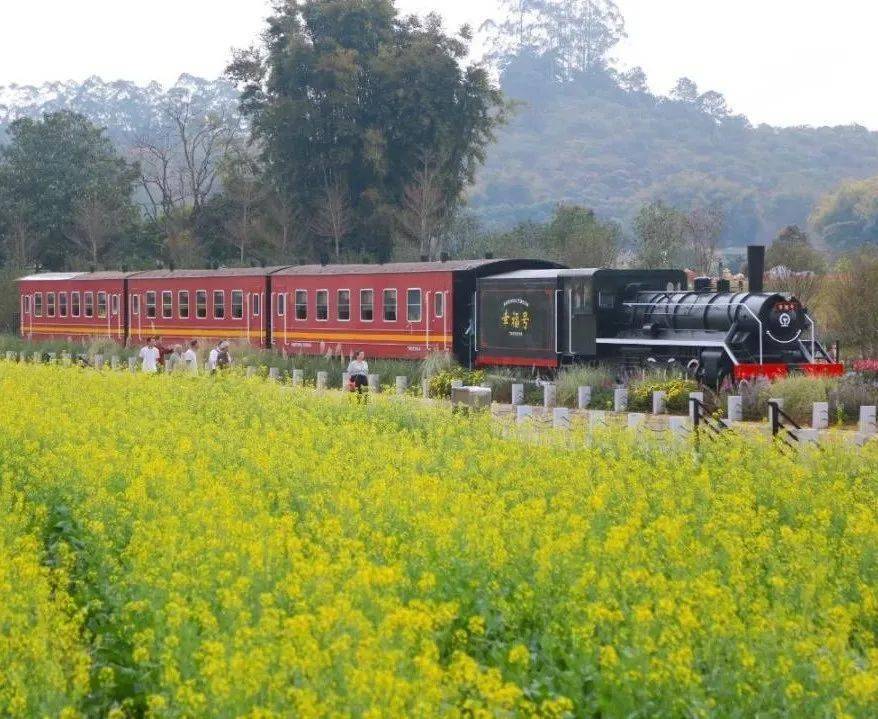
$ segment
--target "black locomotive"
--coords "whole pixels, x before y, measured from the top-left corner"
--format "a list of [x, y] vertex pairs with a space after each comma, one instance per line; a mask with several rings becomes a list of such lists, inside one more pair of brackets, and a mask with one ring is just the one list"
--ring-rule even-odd
[[731, 292], [727, 282], [700, 279], [690, 291], [686, 274], [678, 270], [526, 269], [479, 279], [477, 287], [475, 326], [476, 363], [480, 365], [517, 365], [550, 368], [581, 361], [610, 360], [626, 366], [654, 363], [680, 364], [707, 384], [715, 384], [727, 377], [779, 376], [797, 367], [813, 374], [836, 374], [840, 369], [817, 339], [814, 320], [796, 298], [762, 291], [764, 247], [749, 248], [749, 292]]

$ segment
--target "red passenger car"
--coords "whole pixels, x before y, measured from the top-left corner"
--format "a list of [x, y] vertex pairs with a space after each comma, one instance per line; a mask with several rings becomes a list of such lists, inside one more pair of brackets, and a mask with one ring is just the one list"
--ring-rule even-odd
[[304, 265], [277, 270], [271, 275], [272, 345], [288, 352], [307, 354], [333, 353], [347, 355], [360, 348], [370, 357], [421, 359], [431, 352], [453, 352], [461, 362], [467, 360], [472, 349], [471, 318], [477, 277], [524, 267], [548, 267], [554, 264], [539, 261], [487, 259], [483, 260], [347, 265]]
[[266, 305], [269, 277], [274, 268], [231, 268], [215, 270], [166, 270], [139, 272], [128, 280], [128, 321], [130, 342], [139, 343], [152, 335], [157, 335], [165, 341], [182, 341], [194, 338], [210, 340], [225, 339], [245, 341], [257, 346], [264, 346], [268, 335]]
[[125, 281], [135, 273], [111, 272], [95, 272], [91, 273], [41, 273], [19, 279], [20, 305], [20, 333], [25, 338], [62, 339], [81, 339], [105, 337], [121, 342], [126, 339], [125, 311]]

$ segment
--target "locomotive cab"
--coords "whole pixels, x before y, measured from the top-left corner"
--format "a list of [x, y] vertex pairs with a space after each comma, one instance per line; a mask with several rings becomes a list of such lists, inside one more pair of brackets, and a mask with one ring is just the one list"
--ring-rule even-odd
[[625, 302], [633, 290], [663, 290], [667, 288], [686, 289], [686, 274], [676, 270], [620, 270], [585, 268], [524, 270], [481, 278], [477, 284], [476, 347], [478, 365], [517, 365], [539, 367], [553, 367], [581, 360], [594, 360], [602, 354], [602, 338], [615, 335], [625, 323]]

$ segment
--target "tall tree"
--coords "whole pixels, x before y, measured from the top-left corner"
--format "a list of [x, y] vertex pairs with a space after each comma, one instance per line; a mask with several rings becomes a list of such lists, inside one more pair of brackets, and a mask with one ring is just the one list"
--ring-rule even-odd
[[[75, 261], [82, 253], [71, 237], [84, 201], [91, 197], [117, 218], [111, 239], [116, 239], [126, 222], [133, 221], [135, 210], [131, 197], [138, 170], [119, 155], [103, 131], [79, 114], [63, 111], [46, 115], [40, 120], [20, 119], [11, 125], [8, 132], [10, 141], [0, 152], [0, 208], [12, 208], [11, 214], [0, 217], [0, 226], [27, 227], [29, 236], [40, 239], [33, 258], [49, 268], [62, 268]], [[110, 236], [101, 240], [101, 249], [106, 251]]]
[[641, 208], [634, 220], [634, 227], [637, 238], [637, 246], [636, 253], [638, 266], [651, 269], [679, 267], [684, 240], [683, 238], [686, 219], [684, 213], [658, 200]]
[[230, 239], [237, 250], [238, 261], [244, 265], [248, 252], [253, 252], [255, 243], [259, 235], [258, 227], [260, 206], [269, 193], [257, 157], [251, 153], [250, 148], [238, 144], [230, 147], [221, 163], [221, 175], [225, 196], [234, 208], [233, 218], [226, 224]]
[[715, 205], [705, 207], [696, 207], [684, 216], [683, 233], [684, 246], [692, 269], [704, 275], [710, 276], [718, 272], [719, 255], [717, 251], [719, 239], [722, 234], [725, 222], [725, 215], [721, 208]]
[[820, 251], [813, 247], [807, 234], [796, 225], [783, 228], [766, 251], [766, 266], [768, 270], [778, 267], [783, 267], [794, 272], [813, 272], [818, 273], [825, 270], [826, 262], [824, 257]]
[[418, 248], [420, 256], [432, 260], [437, 258], [439, 249], [439, 237], [446, 211], [441, 183], [440, 164], [427, 153], [424, 153], [418, 170], [411, 181], [404, 189], [402, 208], [398, 214], [401, 233]]
[[544, 245], [551, 255], [560, 260], [574, 266], [587, 267], [613, 267], [618, 259], [621, 244], [622, 234], [618, 224], [599, 221], [592, 210], [578, 206], [563, 203], [557, 207], [553, 218], [544, 231]]
[[311, 229], [317, 236], [330, 241], [336, 261], [340, 260], [343, 246], [346, 239], [352, 231], [352, 213], [348, 202], [349, 190], [347, 184], [339, 179], [331, 179], [325, 176], [324, 181], [323, 193], [315, 207], [311, 222]]
[[289, 0], [280, 4], [268, 22], [264, 50], [252, 49], [238, 53], [228, 72], [242, 87], [242, 108], [263, 151], [264, 164], [295, 206], [311, 216], [325, 215], [327, 192], [345, 188], [343, 203], [351, 208], [351, 244], [381, 258], [389, 256], [395, 224], [395, 211], [402, 203], [405, 187], [411, 183], [423, 148], [443, 159], [440, 184], [446, 205], [454, 205], [484, 159], [485, 151], [504, 112], [502, 97], [485, 68], [476, 64], [464, 65], [472, 36], [466, 28], [454, 37], [445, 33], [438, 17], [400, 19], [391, 0]]
[[567, 81], [580, 74], [607, 69], [610, 61], [609, 52], [626, 36], [624, 19], [614, 0], [504, 0], [501, 4], [507, 13], [504, 20], [486, 22], [481, 28], [489, 33], [492, 50], [490, 57], [503, 68], [519, 55], [541, 56], [550, 59], [554, 68], [552, 80]]

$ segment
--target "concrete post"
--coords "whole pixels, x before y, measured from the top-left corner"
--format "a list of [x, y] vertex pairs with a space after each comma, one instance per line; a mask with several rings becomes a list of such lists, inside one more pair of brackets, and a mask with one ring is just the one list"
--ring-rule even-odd
[[[704, 401], [704, 393], [699, 391], [700, 392], [690, 392], [689, 396], [690, 400], [695, 399], [703, 403]], [[695, 407], [694, 403], [689, 402], [689, 420], [694, 426], [695, 420], [695, 415], [694, 417]]]
[[257, 372], [257, 371], [256, 367], [248, 365], [245, 369], [245, 375], [247, 378], [251, 378], [255, 376]]
[[422, 395], [424, 399], [428, 399], [430, 395], [430, 378], [423, 378], [421, 382], [421, 387]]
[[279, 368], [275, 367], [269, 367], [268, 378], [273, 381], [280, 381], [280, 373]]
[[727, 399], [727, 413], [729, 422], [743, 422], [743, 396], [731, 395]]
[[347, 391], [350, 381], [351, 374], [346, 371], [342, 373], [341, 384], [342, 390]]
[[380, 376], [377, 374], [368, 374], [368, 383], [369, 391], [375, 393], [379, 393], [381, 389], [380, 380]]
[[669, 416], [669, 428], [674, 437], [686, 437], [691, 431], [691, 425], [686, 417], [678, 416]]
[[637, 429], [644, 425], [646, 420], [646, 413], [629, 413], [628, 418], [627, 425], [629, 429]]
[[544, 408], [547, 409], [554, 408], [557, 403], [557, 385], [554, 383], [546, 383], [543, 385], [544, 395], [543, 400]]
[[72, 360], [71, 355], [67, 352], [63, 352], [61, 358], [62, 366], [67, 367], [72, 367]]
[[664, 391], [654, 391], [652, 397], [652, 413], [655, 415], [662, 415], [667, 413], [667, 393]]
[[583, 410], [587, 409], [591, 403], [592, 389], [590, 386], [580, 386], [577, 390], [577, 405], [578, 409]]
[[137, 371], [138, 360], [136, 356], [132, 356], [128, 358], [128, 363], [129, 371], [133, 373]]
[[533, 415], [533, 407], [526, 405], [517, 405], [516, 408], [516, 420], [519, 424], [524, 422]]
[[408, 387], [408, 376], [396, 376], [395, 381], [396, 395], [404, 395]]
[[614, 390], [614, 411], [618, 413], [623, 413], [627, 411], [628, 403], [628, 390], [624, 387], [619, 387]]
[[569, 430], [571, 427], [571, 422], [570, 411], [568, 408], [560, 407], [555, 407], [553, 410], [553, 427], [556, 429], [562, 429]]
[[606, 416], [606, 412], [602, 410], [591, 410], [588, 417], [590, 426], [593, 427], [607, 426]]
[[813, 428], [802, 428], [804, 429], [794, 431], [799, 441], [799, 447], [803, 447], [808, 444], [812, 444], [814, 445], [819, 444], [820, 434], [820, 430]]
[[14, 362], [16, 359], [16, 353], [12, 351], [6, 351], [5, 355], [7, 363], [8, 362]]
[[812, 417], [811, 428], [817, 430], [828, 429], [829, 425], [829, 402], [814, 402], [812, 408]]
[[328, 384], [328, 371], [318, 371], [316, 375], [316, 389], [321, 391], [326, 389]]
[[110, 359], [110, 365], [112, 370], [117, 370], [119, 366], [119, 357], [116, 355], [112, 355]]
[[861, 406], [859, 414], [859, 432], [866, 436], [872, 436], [878, 433], [878, 421], [876, 421], [876, 406]]
[[524, 401], [524, 384], [519, 383], [511, 385], [511, 405], [516, 406], [523, 405]]
[[40, 352], [36, 351], [35, 350], [32, 354], [33, 362], [36, 363], [40, 363], [41, 359], [41, 357]]
[[93, 365], [95, 369], [99, 370], [103, 370], [103, 363], [104, 359], [102, 354], [96, 354], [93, 358]]
[[463, 380], [459, 379], [455, 379], [451, 381], [451, 387], [452, 389], [457, 388], [464, 387]]
[[300, 369], [292, 369], [292, 382], [293, 386], [298, 387], [302, 387], [304, 384], [304, 370]]

